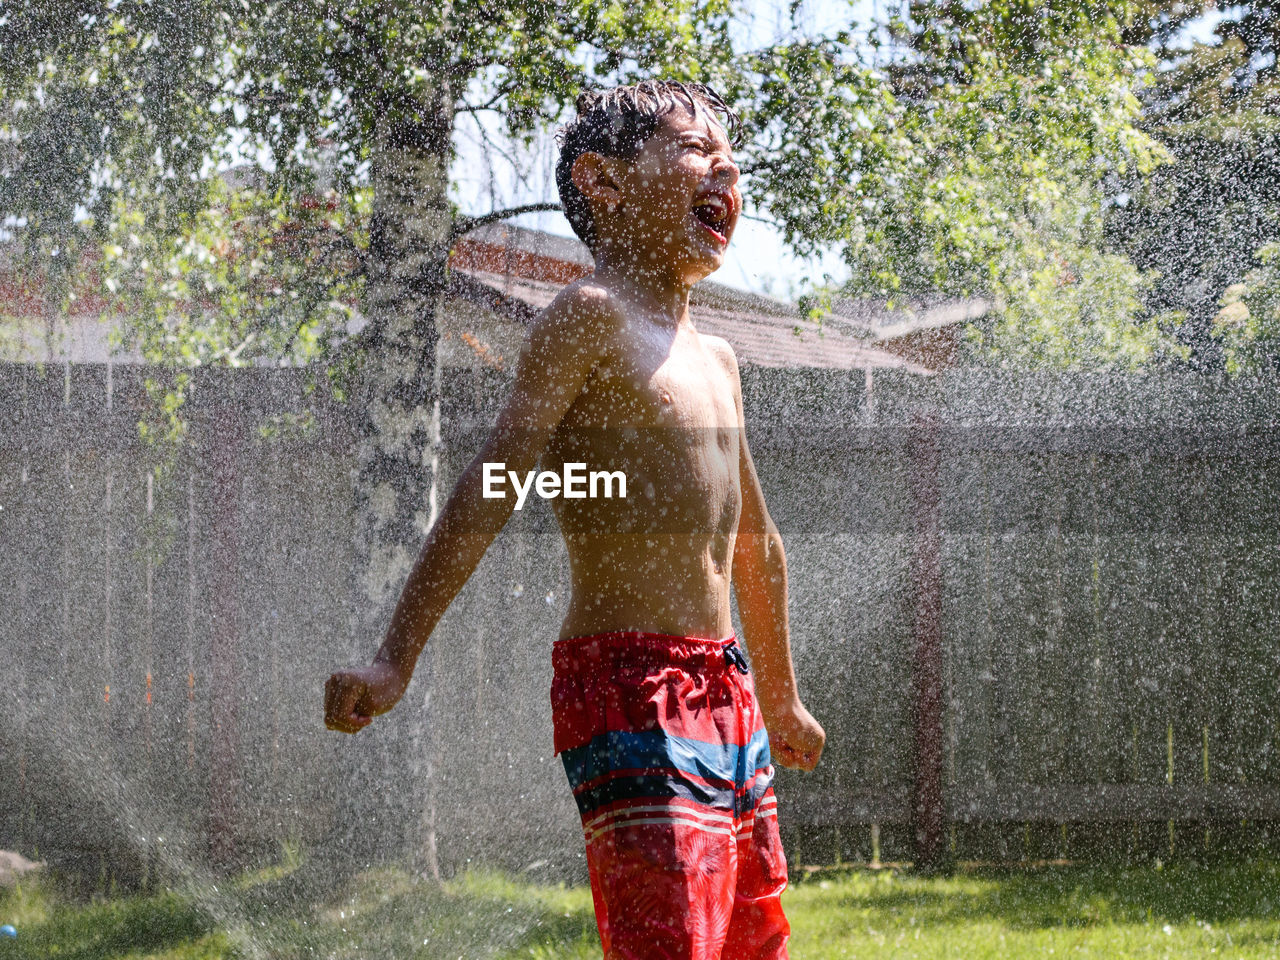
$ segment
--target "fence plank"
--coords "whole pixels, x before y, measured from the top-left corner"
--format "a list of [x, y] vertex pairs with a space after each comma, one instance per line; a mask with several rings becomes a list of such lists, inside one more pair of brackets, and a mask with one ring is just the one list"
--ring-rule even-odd
[[912, 548], [913, 638], [912, 693], [914, 737], [912, 812], [916, 838], [915, 861], [930, 867], [937, 866], [945, 859], [943, 793], [944, 761], [943, 726], [942, 575], [940, 497], [941, 454], [936, 418], [926, 416], [913, 425], [912, 455], [912, 506], [915, 523]]

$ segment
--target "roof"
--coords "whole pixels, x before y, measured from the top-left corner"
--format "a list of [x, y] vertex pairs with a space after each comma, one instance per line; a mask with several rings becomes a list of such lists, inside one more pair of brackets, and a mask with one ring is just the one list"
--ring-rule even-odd
[[[690, 315], [697, 330], [724, 338], [733, 346], [741, 362], [770, 367], [848, 369], [897, 368], [926, 375], [931, 368], [867, 343], [864, 331], [825, 321], [821, 327], [809, 320], [795, 304], [703, 279], [690, 290]], [[452, 277], [464, 276], [469, 282], [457, 281], [454, 291], [522, 324], [548, 305], [567, 283], [592, 271], [594, 259], [582, 241], [504, 223], [491, 223], [464, 235], [454, 251]], [[867, 306], [868, 317], [886, 314], [884, 307]]]
[[991, 310], [991, 303], [983, 299], [937, 298], [926, 301], [907, 302], [899, 308], [890, 310], [885, 300], [843, 298], [833, 298], [829, 322], [857, 335], [877, 340], [895, 339], [919, 331], [932, 330], [981, 318]]
[[462, 242], [482, 242], [504, 246], [512, 249], [529, 251], [571, 263], [579, 264], [588, 270], [594, 268], [594, 260], [585, 244], [574, 237], [565, 237], [543, 231], [529, 229], [505, 222], [493, 222], [474, 229], [463, 236]]
[[[733, 346], [740, 362], [768, 367], [848, 369], [896, 368], [922, 374], [932, 373], [929, 368], [873, 346], [848, 333], [826, 325], [821, 328], [801, 315], [798, 309], [782, 301], [703, 281], [690, 291], [690, 316], [699, 332], [722, 337]], [[563, 290], [563, 284], [483, 271], [454, 270], [451, 293], [483, 306], [511, 322], [528, 323]]]
[[[585, 245], [578, 240], [497, 221], [475, 229], [458, 240], [451, 261], [449, 294], [482, 310], [442, 318], [442, 336], [455, 335], [487, 363], [504, 367], [503, 353], [515, 353], [525, 328], [568, 282], [592, 272], [594, 261]], [[868, 331], [894, 329], [877, 320], [884, 308], [858, 301], [845, 301], [839, 314], [817, 325], [794, 304], [705, 280], [691, 288], [690, 315], [698, 331], [722, 337], [733, 346], [741, 362], [765, 367], [843, 369], [895, 368], [926, 375], [932, 372], [929, 366], [877, 346]], [[32, 313], [25, 330], [0, 331], [0, 356], [17, 361], [47, 361], [55, 357], [73, 362], [107, 362], [109, 325], [100, 321], [97, 310], [78, 315], [52, 317], [52, 326]], [[926, 323], [950, 323], [955, 308], [945, 306], [925, 315]], [[114, 363], [143, 363], [136, 350], [113, 355]], [[366, 323], [357, 311], [348, 324], [348, 333], [358, 332]], [[459, 354], [446, 349], [445, 356], [455, 362]]]

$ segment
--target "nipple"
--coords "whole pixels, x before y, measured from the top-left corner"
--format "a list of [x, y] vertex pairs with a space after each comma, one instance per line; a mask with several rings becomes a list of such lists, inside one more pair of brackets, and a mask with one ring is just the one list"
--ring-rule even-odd
[[663, 389], [660, 394], [660, 398], [663, 404], [668, 404], [672, 403], [672, 397], [670, 393]]

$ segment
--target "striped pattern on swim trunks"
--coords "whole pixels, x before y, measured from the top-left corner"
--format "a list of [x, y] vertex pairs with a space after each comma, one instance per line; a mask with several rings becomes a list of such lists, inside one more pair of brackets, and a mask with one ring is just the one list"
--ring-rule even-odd
[[[561, 755], [585, 827], [608, 825], [624, 813], [630, 823], [640, 814], [658, 814], [638, 801], [664, 800], [659, 809], [686, 819], [695, 829], [722, 830], [755, 810], [773, 782], [767, 732], [756, 704], [750, 675], [739, 671], [724, 651], [735, 640], [713, 640], [627, 632], [559, 641], [552, 656], [555, 670], [552, 692], [556, 752]], [[775, 809], [771, 795], [767, 815]]]

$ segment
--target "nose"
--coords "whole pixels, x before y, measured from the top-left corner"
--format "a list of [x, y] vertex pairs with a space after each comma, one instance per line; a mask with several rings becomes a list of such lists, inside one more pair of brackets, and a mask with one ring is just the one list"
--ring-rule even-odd
[[722, 178], [725, 185], [731, 187], [738, 181], [740, 174], [739, 168], [735, 162], [722, 154], [716, 154], [713, 164], [713, 174], [718, 178]]

